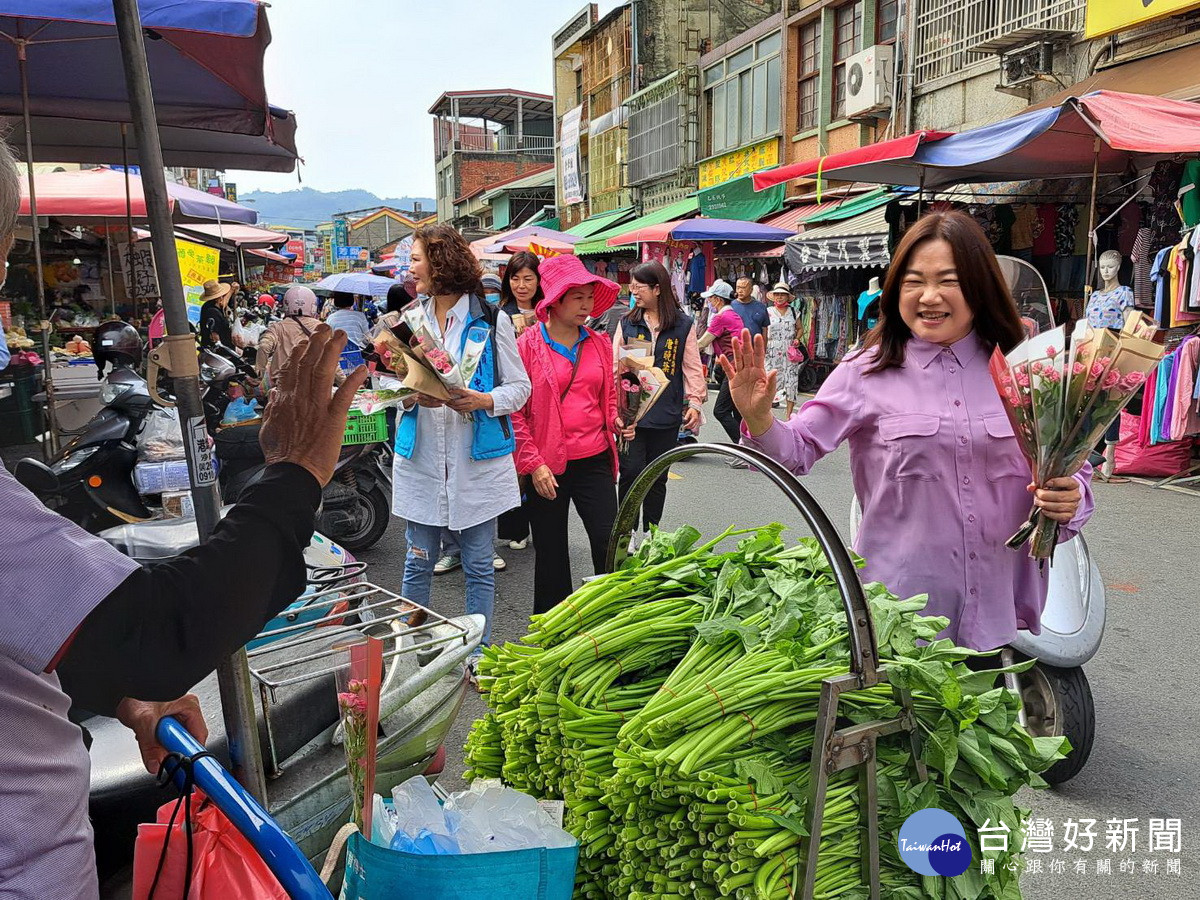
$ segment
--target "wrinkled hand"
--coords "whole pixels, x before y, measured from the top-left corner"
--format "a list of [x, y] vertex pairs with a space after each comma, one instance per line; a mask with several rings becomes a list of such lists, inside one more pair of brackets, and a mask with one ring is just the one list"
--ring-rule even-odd
[[322, 324], [313, 331], [312, 335], [294, 348], [273, 386], [260, 435], [260, 442], [267, 464], [289, 462], [303, 467], [313, 475], [323, 487], [330, 481], [341, 449], [348, 411], [356, 391], [366, 380], [369, 371], [362, 365], [348, 375], [335, 393], [331, 394], [340, 354], [347, 341], [345, 333]]
[[494, 407], [494, 400], [490, 393], [476, 391], [468, 388], [450, 390], [451, 399], [445, 404], [458, 413], [470, 413], [477, 410], [492, 411]]
[[176, 700], [165, 702], [148, 702], [125, 698], [116, 708], [116, 718], [134, 732], [145, 768], [152, 774], [157, 775], [161, 764], [168, 751], [157, 741], [156, 730], [158, 723], [163, 716], [174, 715], [200, 744], [207, 744], [208, 730], [196, 695], [188, 694]]
[[766, 343], [762, 334], [751, 339], [748, 329], [744, 329], [740, 336], [732, 336], [732, 362], [724, 355], [719, 356], [719, 362], [729, 381], [731, 397], [752, 436], [757, 437], [766, 432], [773, 423], [772, 406], [777, 389], [777, 373], [766, 369]]
[[618, 418], [615, 421], [615, 429], [618, 435], [628, 441], [633, 440], [636, 436], [636, 424], [626, 425], [622, 419]]
[[698, 434], [701, 422], [701, 415], [700, 410], [691, 407], [685, 409], [683, 416], [683, 429], [694, 434]]
[[445, 401], [431, 395], [421, 393], [416, 394], [416, 401], [418, 405], [428, 408], [439, 408], [446, 405]]
[[543, 464], [531, 474], [531, 478], [534, 486], [539, 495], [548, 500], [556, 500], [557, 492], [557, 480], [548, 466]]
[[1043, 488], [1039, 489], [1032, 482], [1026, 489], [1035, 496], [1035, 506], [1041, 509], [1046, 517], [1061, 524], [1068, 524], [1074, 517], [1082, 501], [1082, 492], [1078, 481], [1073, 477], [1068, 476], [1049, 480]]

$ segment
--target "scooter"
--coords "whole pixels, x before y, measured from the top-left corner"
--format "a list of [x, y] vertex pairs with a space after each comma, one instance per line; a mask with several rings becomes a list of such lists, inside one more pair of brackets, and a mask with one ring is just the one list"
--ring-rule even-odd
[[[465, 660], [481, 639], [485, 620], [480, 616], [443, 617], [365, 580], [366, 565], [318, 532], [304, 553], [309, 573], [307, 590], [248, 645], [249, 665], [258, 700], [258, 726], [268, 784], [268, 810], [313, 862], [318, 861], [349, 814], [350, 793], [335, 694], [334, 671], [341, 662], [334, 647], [365, 634], [384, 640], [385, 673], [382, 687], [376, 790], [387, 796], [392, 787], [419, 773], [435, 782], [445, 762], [443, 745], [469, 688]], [[91, 815], [96, 825], [97, 857], [103, 872], [126, 865], [137, 822], [152, 821], [156, 809], [168, 799], [145, 771], [127, 730], [114, 720], [94, 716], [83, 721], [92, 736]], [[125, 525], [99, 535], [140, 562], [151, 563], [175, 556], [197, 543], [196, 525], [191, 518]], [[210, 731], [208, 749], [228, 764], [227, 745], [215, 675], [195, 687]]]
[[154, 405], [145, 381], [130, 367], [121, 365], [110, 372], [101, 388], [100, 397], [105, 407], [47, 464], [32, 458], [21, 459], [13, 469], [14, 477], [53, 509], [93, 533], [120, 523], [146, 520], [154, 516], [134, 487], [132, 472], [138, 458], [136, 439]]

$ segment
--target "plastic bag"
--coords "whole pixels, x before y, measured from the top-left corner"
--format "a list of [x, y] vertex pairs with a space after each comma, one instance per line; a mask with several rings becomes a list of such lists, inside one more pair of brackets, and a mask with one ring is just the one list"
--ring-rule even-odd
[[[261, 857], [220, 811], [199, 790], [191, 794], [192, 852], [191, 879], [185, 900], [288, 900], [287, 894]], [[133, 900], [178, 900], [185, 897], [184, 891], [187, 880], [188, 836], [184, 821], [186, 805], [178, 800], [159, 807], [156, 823], [139, 825], [134, 856]]]
[[137, 439], [139, 460], [153, 462], [185, 458], [184, 440], [177, 409], [155, 408], [147, 415], [144, 426]]

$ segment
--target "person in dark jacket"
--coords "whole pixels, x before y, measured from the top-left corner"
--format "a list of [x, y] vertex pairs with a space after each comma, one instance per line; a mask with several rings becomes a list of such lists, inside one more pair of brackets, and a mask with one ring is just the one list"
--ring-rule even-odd
[[200, 309], [199, 328], [201, 346], [207, 347], [219, 342], [230, 348], [234, 347], [232, 328], [227, 310], [232, 289], [230, 284], [223, 284], [215, 280], [210, 280], [204, 283], [204, 290], [200, 299], [202, 304]]

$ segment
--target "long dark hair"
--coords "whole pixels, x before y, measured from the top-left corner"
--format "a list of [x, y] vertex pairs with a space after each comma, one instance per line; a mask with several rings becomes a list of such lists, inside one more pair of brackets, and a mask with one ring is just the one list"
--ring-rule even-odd
[[501, 286], [501, 305], [509, 302], [516, 303], [516, 299], [511, 290], [511, 279], [514, 274], [524, 270], [530, 270], [538, 279], [538, 285], [532, 300], [534, 307], [545, 297], [541, 285], [539, 270], [539, 258], [533, 253], [529, 251], [518, 251], [512, 255], [507, 264]]
[[[660, 262], [648, 261], [634, 266], [630, 273], [631, 279], [649, 286], [657, 285], [659, 289], [657, 311], [660, 331], [665, 331], [674, 327], [683, 314], [666, 268]], [[644, 320], [644, 310], [635, 304], [626, 315], [633, 324], [641, 324]]]
[[999, 347], [1006, 353], [1023, 340], [1025, 335], [1018, 310], [1001, 272], [988, 239], [978, 224], [966, 214], [955, 211], [939, 211], [922, 216], [904, 235], [893, 254], [882, 290], [879, 323], [865, 336], [863, 349], [878, 347], [878, 356], [865, 373], [870, 374], [901, 366], [905, 360], [906, 345], [912, 334], [899, 311], [901, 287], [914, 253], [925, 242], [944, 239], [951, 248], [961, 292], [974, 317], [974, 331], [989, 348]]

